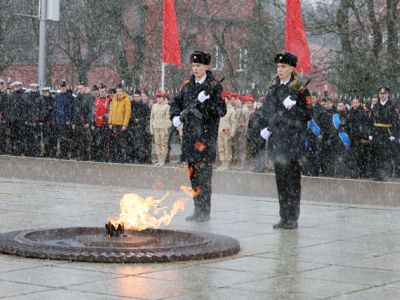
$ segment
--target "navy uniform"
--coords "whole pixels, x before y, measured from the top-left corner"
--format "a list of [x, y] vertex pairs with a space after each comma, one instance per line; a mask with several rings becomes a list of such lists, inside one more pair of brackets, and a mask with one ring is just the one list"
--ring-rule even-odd
[[297, 64], [297, 57], [292, 53], [283, 51], [275, 56], [274, 61], [277, 65], [278, 73], [286, 68], [292, 69], [289, 79], [285, 82], [277, 76], [273, 81], [268, 93], [266, 100], [262, 107], [263, 118], [260, 123], [262, 129], [259, 134], [266, 140], [268, 140], [268, 154], [274, 165], [280, 210], [280, 221], [272, 227], [275, 228], [292, 229], [297, 228], [300, 209], [301, 185], [301, 174], [300, 161], [304, 158], [307, 123], [311, 118], [309, 106], [311, 103], [311, 98], [309, 92], [301, 83], [301, 79], [299, 75], [293, 71]]
[[[183, 122], [182, 152], [184, 159], [188, 161], [189, 176], [194, 194], [193, 193], [194, 207], [194, 213], [185, 219], [188, 221], [196, 221], [201, 222], [210, 220], [212, 184], [212, 164], [216, 158], [217, 142], [219, 122], [220, 118], [224, 116], [227, 110], [225, 102], [221, 98], [222, 87], [210, 71], [206, 71], [204, 77], [200, 79], [192, 75], [189, 81], [185, 83], [171, 104], [170, 112], [170, 116], [175, 127], [179, 127]], [[190, 60], [193, 69], [197, 64], [201, 68], [210, 64], [211, 56], [207, 53], [200, 51], [196, 51], [191, 54]]]
[[396, 105], [389, 97], [390, 89], [387, 87], [381, 87], [379, 90], [379, 101], [372, 109], [372, 119], [373, 121], [372, 134], [369, 139], [372, 140], [373, 164], [374, 173], [373, 178], [379, 181], [387, 181], [392, 176], [393, 170], [392, 162], [393, 156], [393, 145], [391, 144], [398, 142], [399, 132], [398, 134], [399, 116], [396, 110]]

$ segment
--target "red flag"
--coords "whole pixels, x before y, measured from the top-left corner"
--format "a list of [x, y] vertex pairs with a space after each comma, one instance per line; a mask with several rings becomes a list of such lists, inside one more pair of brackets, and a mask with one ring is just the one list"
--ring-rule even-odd
[[174, 0], [163, 0], [163, 21], [162, 44], [162, 61], [167, 63], [176, 64], [179, 68], [183, 65], [181, 64], [180, 51], [178, 33], [174, 8]]
[[294, 53], [298, 58], [298, 62], [296, 70], [305, 72], [306, 73], [310, 72], [311, 68], [310, 55], [310, 51], [307, 40], [301, 15], [300, 0], [286, 0], [286, 5], [285, 46], [285, 50]]

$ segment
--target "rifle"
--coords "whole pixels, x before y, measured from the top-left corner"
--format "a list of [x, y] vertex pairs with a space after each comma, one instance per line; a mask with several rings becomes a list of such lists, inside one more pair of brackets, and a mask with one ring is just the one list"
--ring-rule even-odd
[[[210, 95], [212, 91], [218, 84], [222, 83], [225, 79], [225, 77], [224, 76], [221, 80], [215, 81], [217, 80], [208, 81], [205, 85], [204, 89], [202, 85], [198, 88], [196, 88], [196, 90], [194, 94], [196, 99], [192, 99], [192, 100], [188, 105], [180, 114], [180, 119], [182, 123], [184, 123], [188, 121], [191, 113], [194, 116], [197, 121], [201, 121], [203, 117], [203, 114], [199, 111], [197, 107], [196, 107], [198, 103], [197, 98], [199, 93], [200, 93], [203, 89], [206, 95]], [[177, 128], [172, 124], [168, 129], [168, 138], [170, 139]]]

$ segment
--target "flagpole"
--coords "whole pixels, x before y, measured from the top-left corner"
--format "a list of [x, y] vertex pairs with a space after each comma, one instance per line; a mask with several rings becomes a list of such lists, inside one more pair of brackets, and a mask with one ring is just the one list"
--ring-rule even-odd
[[164, 92], [165, 90], [165, 64], [166, 63], [162, 62], [162, 66], [160, 67], [162, 67], [161, 78], [161, 92]]

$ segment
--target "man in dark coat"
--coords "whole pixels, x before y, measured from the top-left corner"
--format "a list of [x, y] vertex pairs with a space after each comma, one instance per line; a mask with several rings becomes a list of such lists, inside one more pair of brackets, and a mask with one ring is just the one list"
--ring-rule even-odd
[[39, 126], [40, 120], [40, 115], [41, 97], [39, 89], [39, 85], [33, 82], [30, 86], [31, 91], [27, 94], [29, 109], [28, 107], [27, 114], [27, 156], [35, 157], [39, 157], [41, 153], [41, 127]]
[[60, 144], [60, 159], [68, 159], [68, 153], [70, 149], [71, 144], [70, 135], [70, 127], [72, 122], [73, 116], [73, 97], [71, 93], [67, 91], [67, 84], [64, 80], [60, 86], [61, 92], [56, 94], [54, 105], [53, 117], [55, 125], [57, 139]]
[[55, 158], [57, 150], [57, 140], [55, 130], [53, 117], [54, 103], [54, 99], [51, 94], [49, 86], [42, 89], [42, 93], [40, 109], [40, 121], [39, 125], [42, 127], [43, 143], [45, 152], [44, 156], [46, 157]]
[[28, 132], [27, 128], [28, 116], [28, 95], [23, 92], [22, 87], [22, 83], [18, 81], [13, 83], [12, 82], [13, 91], [8, 98], [8, 105], [5, 109], [5, 118], [9, 123], [10, 130], [10, 134], [11, 154], [18, 156], [23, 154], [26, 155], [27, 153], [27, 142]]
[[[306, 155], [306, 159], [305, 163], [304, 170], [305, 175], [310, 176], [317, 176], [320, 174], [321, 164], [321, 135], [317, 135], [318, 131], [311, 128], [307, 132]], [[320, 130], [321, 128], [321, 116], [323, 112], [323, 109], [319, 102], [318, 96], [312, 96], [312, 105], [311, 110], [312, 118]]]
[[182, 152], [188, 163], [189, 175], [193, 191], [194, 209], [194, 213], [185, 219], [188, 221], [196, 221], [201, 222], [208, 221], [210, 218], [212, 183], [212, 164], [215, 160], [216, 156], [219, 121], [226, 113], [226, 104], [221, 98], [222, 87], [212, 74], [208, 69], [212, 57], [207, 53], [200, 51], [195, 51], [190, 58], [191, 66], [193, 74], [189, 81], [185, 82], [180, 91], [171, 103], [170, 113], [171, 119], [175, 127], [183, 126]]
[[372, 142], [374, 172], [373, 176], [376, 181], [387, 181], [392, 176], [393, 170], [392, 161], [393, 155], [393, 151], [392, 143], [398, 143], [398, 139], [399, 135], [398, 130], [399, 120], [399, 116], [396, 110], [396, 104], [389, 98], [390, 89], [387, 87], [381, 87], [379, 90], [379, 101], [372, 109], [372, 117], [373, 121], [372, 134], [369, 138]]
[[7, 149], [7, 131], [8, 123], [5, 117], [5, 112], [6, 108], [8, 105], [8, 96], [6, 91], [7, 87], [5, 81], [1, 79], [0, 80], [0, 155], [6, 153]]
[[133, 95], [133, 99], [131, 103], [131, 116], [130, 121], [128, 127], [127, 137], [128, 151], [128, 158], [129, 162], [142, 164], [146, 163], [148, 159], [147, 155], [148, 151], [146, 147], [146, 128], [148, 123], [150, 119], [150, 110], [147, 104], [143, 103], [141, 99], [141, 94], [140, 90], [136, 90]]
[[82, 81], [78, 86], [78, 92], [77, 96], [74, 100], [74, 105], [73, 123], [72, 127], [73, 131], [73, 158], [80, 160], [88, 160], [89, 156], [88, 146], [90, 126], [92, 125], [93, 121], [93, 114], [94, 96], [89, 93], [85, 85]]
[[325, 99], [324, 109], [322, 113], [320, 118], [321, 138], [322, 143], [321, 148], [321, 176], [334, 177], [335, 175], [335, 169], [337, 160], [337, 156], [339, 148], [339, 139], [337, 130], [334, 126], [333, 120], [333, 116], [337, 113], [337, 110], [333, 103], [333, 99]]
[[298, 220], [300, 209], [301, 185], [301, 170], [299, 162], [304, 158], [307, 123], [311, 118], [310, 108], [311, 102], [311, 98], [309, 92], [301, 82], [300, 76], [294, 72], [297, 62], [297, 57], [292, 53], [283, 51], [275, 56], [274, 61], [277, 65], [277, 76], [273, 81], [262, 109], [263, 115], [260, 126], [261, 129], [260, 134], [265, 140], [268, 140], [268, 154], [274, 165], [280, 210], [280, 221], [272, 227], [274, 228], [293, 229], [298, 227]]
[[364, 110], [361, 104], [361, 100], [356, 96], [352, 101], [352, 106], [349, 112], [346, 126], [351, 143], [350, 152], [350, 158], [351, 162], [350, 165], [354, 166], [350, 175], [355, 178], [364, 178], [370, 176], [368, 166], [370, 157], [369, 150], [371, 143], [368, 139], [368, 137], [371, 133], [371, 128], [372, 124], [370, 119], [367, 114]]

